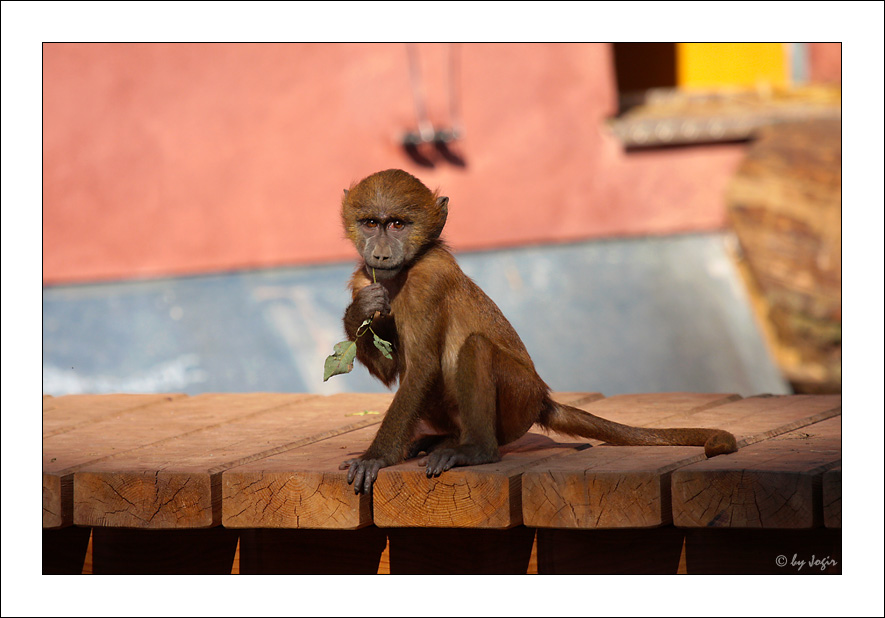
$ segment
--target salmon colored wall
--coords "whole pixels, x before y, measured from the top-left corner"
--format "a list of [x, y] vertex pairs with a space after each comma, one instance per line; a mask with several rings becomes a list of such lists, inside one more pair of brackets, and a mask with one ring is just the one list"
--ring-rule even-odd
[[841, 43], [811, 43], [808, 45], [809, 51], [809, 77], [811, 82], [836, 83], [841, 83]]
[[[467, 167], [443, 163], [429, 170], [412, 162], [397, 144], [401, 133], [415, 125], [406, 45], [394, 44], [49, 44], [44, 46], [44, 91], [43, 270], [44, 284], [170, 275], [353, 259], [354, 253], [342, 238], [338, 213], [342, 189], [372, 172], [392, 167], [404, 168], [451, 197], [446, 238], [459, 250], [615, 236], [716, 229], [724, 224], [723, 189], [744, 152], [742, 146], [724, 145], [627, 154], [603, 126], [616, 107], [616, 90], [609, 44], [467, 44], [460, 46], [462, 104], [465, 135], [460, 145]], [[447, 121], [446, 44], [419, 45], [431, 117], [442, 125]]]

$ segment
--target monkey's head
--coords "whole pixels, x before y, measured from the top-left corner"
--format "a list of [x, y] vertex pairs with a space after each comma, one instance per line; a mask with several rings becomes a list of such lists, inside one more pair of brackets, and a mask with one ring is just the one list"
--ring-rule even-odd
[[347, 236], [351, 239], [367, 266], [375, 271], [375, 277], [379, 280], [392, 278], [411, 262], [424, 248], [438, 239], [446, 222], [448, 198], [431, 191], [416, 178], [403, 170], [391, 169], [372, 174], [345, 191], [342, 203], [342, 219]]

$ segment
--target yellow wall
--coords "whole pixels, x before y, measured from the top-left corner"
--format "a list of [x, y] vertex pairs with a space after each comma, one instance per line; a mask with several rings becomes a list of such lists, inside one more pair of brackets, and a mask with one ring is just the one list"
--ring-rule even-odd
[[787, 44], [783, 43], [678, 43], [676, 55], [678, 85], [685, 88], [723, 86], [754, 86], [764, 83], [775, 85], [784, 85], [788, 83], [789, 71], [789, 62]]

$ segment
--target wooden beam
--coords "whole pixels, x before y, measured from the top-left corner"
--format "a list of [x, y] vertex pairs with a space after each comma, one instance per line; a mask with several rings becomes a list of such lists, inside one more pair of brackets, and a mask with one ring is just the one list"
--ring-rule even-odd
[[819, 527], [823, 522], [822, 481], [823, 473], [841, 463], [841, 415], [747, 447], [725, 457], [716, 457], [681, 468], [672, 474], [673, 521], [676, 526], [701, 527], [795, 529]]
[[222, 474], [222, 524], [231, 528], [265, 528], [356, 529], [372, 524], [371, 497], [363, 494], [357, 495], [346, 482], [347, 471], [337, 469], [345, 459], [360, 456], [370, 444], [393, 396], [389, 394], [347, 394], [331, 399], [329, 413], [348, 419], [362, 419], [371, 425], [345, 432], [264, 458], [230, 467]]
[[[523, 511], [525, 524], [541, 528], [622, 528], [659, 526], [672, 522], [670, 476], [675, 470], [706, 459], [702, 447], [630, 447], [598, 446], [570, 454], [526, 472], [523, 478]], [[719, 406], [691, 408], [690, 402], [683, 402], [684, 412], [675, 413], [666, 393], [658, 396], [663, 413], [657, 415], [647, 408], [637, 412], [631, 403], [631, 396], [609, 399], [604, 412], [598, 409], [602, 402], [586, 406], [587, 410], [617, 421], [655, 427], [674, 426], [718, 427], [732, 431], [743, 445], [755, 443], [838, 414], [842, 408], [840, 396], [760, 397], [729, 401]], [[736, 454], [715, 457], [711, 461], [724, 461]]]
[[825, 472], [823, 476], [823, 486], [822, 490], [823, 494], [824, 525], [829, 528], [841, 528], [841, 521], [842, 471], [842, 467], [839, 465]]
[[[73, 474], [81, 465], [136, 447], [153, 440], [175, 435], [179, 429], [164, 422], [172, 412], [164, 405], [184, 397], [180, 395], [75, 395], [43, 398], [43, 442], [42, 489], [43, 528], [58, 528], [73, 524]], [[147, 426], [138, 423], [137, 418], [155, 419]], [[132, 427], [139, 427], [139, 431], [132, 431]]]
[[[221, 494], [220, 490], [221, 472], [250, 458], [273, 452], [347, 421], [327, 418], [328, 409], [309, 405], [319, 396], [256, 393], [203, 395], [165, 404], [166, 417], [143, 415], [115, 429], [142, 439], [140, 443], [116, 453], [79, 465], [74, 475], [74, 522], [79, 525], [109, 526], [143, 528], [197, 528], [220, 524]], [[88, 427], [86, 437], [94, 437], [101, 423]]]
[[[583, 440], [558, 435], [546, 436], [531, 432], [518, 440], [502, 448], [502, 460], [496, 463], [477, 466], [453, 468], [437, 478], [428, 479], [420, 460], [412, 460], [381, 470], [374, 488], [374, 523], [380, 527], [411, 527], [507, 529], [522, 523], [521, 493], [521, 477], [524, 470], [533, 465], [586, 446]], [[554, 395], [558, 401], [575, 405], [601, 400], [602, 396], [597, 393], [563, 393]]]

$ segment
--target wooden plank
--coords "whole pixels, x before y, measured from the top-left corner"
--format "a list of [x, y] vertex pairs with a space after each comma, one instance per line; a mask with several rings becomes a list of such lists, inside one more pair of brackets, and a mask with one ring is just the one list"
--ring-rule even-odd
[[[380, 470], [374, 489], [374, 523], [380, 527], [401, 527], [476, 528], [507, 529], [522, 523], [520, 477], [527, 466], [587, 445], [579, 439], [559, 436], [545, 436], [532, 431], [518, 440], [501, 448], [502, 460], [496, 463], [452, 469], [437, 478], [427, 479], [424, 467], [414, 460]], [[600, 400], [599, 393], [556, 393], [553, 398], [575, 406]]]
[[647, 426], [676, 426], [684, 420], [687, 413], [694, 423], [697, 413], [740, 400], [741, 396], [734, 394], [713, 394], [674, 392], [670, 393], [630, 394], [609, 397], [579, 407], [591, 413], [620, 423]]
[[[727, 419], [728, 425], [722, 425], [723, 429], [732, 429], [738, 439], [738, 445], [742, 448], [836, 416], [841, 415], [841, 395], [800, 395], [776, 396], [765, 395], [743, 399], [718, 408], [704, 410], [691, 414], [692, 422], [697, 422], [699, 427], [719, 427], [723, 419]], [[647, 426], [658, 427], [670, 425], [674, 422], [682, 422], [678, 417], [665, 417], [652, 422]]]
[[[175, 408], [170, 407], [172, 401], [187, 401], [178, 395], [77, 395], [44, 399], [44, 421], [42, 491], [43, 528], [55, 528], [71, 525], [73, 521], [73, 473], [82, 465], [159, 439], [163, 439], [193, 428], [193, 424], [176, 417]], [[203, 424], [209, 421], [203, 420], [198, 423]]]
[[[672, 522], [670, 475], [676, 469], [705, 459], [702, 447], [647, 447], [599, 446], [566, 455], [527, 471], [523, 476], [523, 518], [526, 525], [541, 528], [640, 528], [664, 525]], [[658, 395], [661, 413], [654, 412], [655, 405], [647, 395], [638, 396], [646, 403], [634, 409], [631, 396], [612, 397], [603, 413], [599, 401], [583, 408], [615, 420], [638, 425], [662, 427], [671, 426], [719, 427], [734, 432], [741, 445], [755, 443], [838, 414], [841, 408], [841, 397], [757, 397], [740, 400], [730, 400], [714, 407], [702, 405], [692, 408], [692, 397], [680, 401], [682, 394], [671, 401], [669, 394]], [[718, 456], [711, 461], [733, 456]], [[683, 412], [676, 411], [681, 404]]]
[[823, 498], [824, 524], [827, 528], [841, 528], [841, 510], [842, 474], [841, 465], [836, 467], [825, 472], [823, 476], [823, 488], [822, 486]]
[[[523, 515], [526, 525], [540, 527], [582, 528], [633, 527], [659, 526], [669, 519], [668, 491], [661, 488], [660, 476], [668, 471], [669, 461], [702, 455], [702, 449], [695, 447], [618, 447], [614, 449], [592, 450], [592, 456], [576, 458], [576, 452], [526, 472], [523, 478]], [[635, 394], [610, 397], [580, 407], [594, 414], [622, 423], [649, 426], [661, 418], [663, 426], [705, 426], [694, 415], [741, 399], [737, 394], [668, 393], [664, 394]], [[588, 495], [592, 495], [597, 504], [590, 507]], [[602, 444], [599, 440], [588, 440], [593, 447]], [[662, 448], [669, 455], [661, 460]]]
[[[377, 430], [375, 424], [379, 423], [393, 398], [392, 394], [337, 395], [336, 411], [348, 418], [361, 418], [374, 421], [372, 425], [305, 445], [252, 462], [245, 462], [224, 471], [222, 475], [222, 524], [229, 528], [357, 529], [372, 523], [371, 497], [363, 494], [357, 495], [346, 482], [346, 472], [337, 468], [344, 460], [360, 455], [369, 445]], [[380, 412], [374, 415], [348, 417], [347, 414], [360, 414], [365, 411]]]
[[495, 463], [453, 469], [436, 478], [427, 479], [424, 466], [414, 460], [380, 471], [374, 490], [374, 523], [380, 527], [415, 527], [508, 529], [522, 522], [520, 476], [526, 468], [538, 462], [584, 446], [581, 442], [558, 443], [543, 435], [530, 433], [501, 449], [502, 460]]
[[[100, 415], [89, 415], [81, 424], [69, 416], [62, 426], [77, 425], [68, 430], [45, 437], [43, 441], [43, 492], [44, 528], [73, 523], [73, 490], [74, 474], [85, 466], [155, 443], [205, 428], [242, 414], [242, 405], [254, 405], [260, 399], [260, 407], [277, 405], [305, 395], [244, 395], [210, 394], [191, 398], [175, 398], [170, 402], [163, 397], [156, 402], [133, 408], [131, 396], [107, 395], [90, 397], [96, 405], [90, 409], [102, 411]], [[222, 406], [216, 415], [205, 413], [212, 406]], [[85, 396], [72, 400], [78, 403], [89, 401]], [[111, 412], [116, 405], [119, 413]]]
[[760, 319], [768, 324], [769, 342], [780, 367], [797, 392], [812, 393], [841, 392], [842, 372], [842, 227], [841, 119], [807, 120], [768, 127], [751, 146], [731, 182], [726, 197], [731, 225], [740, 242], [752, 287], [761, 292]]
[[552, 393], [553, 398], [557, 401], [577, 406], [578, 405], [584, 405], [595, 401], [604, 400], [605, 398], [603, 394], [596, 392], [587, 393], [585, 392], [561, 391], [563, 392], [558, 392]]
[[669, 523], [670, 517], [669, 493], [665, 482], [674, 463], [704, 456], [702, 447], [644, 447], [604, 446], [590, 449], [562, 457], [526, 472], [523, 477], [523, 519], [527, 525], [542, 528], [568, 528], [583, 529], [606, 528], [647, 528]]
[[[372, 523], [372, 498], [363, 494], [357, 495], [346, 481], [347, 471], [338, 468], [342, 461], [358, 456], [367, 449], [377, 430], [374, 426], [332, 438], [253, 463], [232, 468], [224, 473], [222, 487], [223, 494], [222, 521], [226, 527], [276, 528], [356, 529]], [[354, 409], [387, 410], [393, 395], [362, 395], [360, 400], [354, 400]], [[562, 395], [574, 401], [592, 401], [602, 396], [597, 394], [570, 393]]]
[[64, 476], [53, 475], [43, 472], [42, 477], [42, 524], [44, 529], [59, 528], [69, 526], [73, 523], [73, 510], [72, 506], [73, 486], [73, 479], [72, 475]]
[[219, 400], [192, 403], [199, 398], [190, 399], [189, 415], [225, 419], [206, 427], [83, 466], [74, 474], [74, 522], [80, 525], [110, 526], [144, 528], [197, 528], [221, 524], [222, 474], [227, 469], [379, 422], [380, 416], [347, 417], [342, 409], [346, 402], [360, 396], [344, 394], [327, 397], [314, 396], [254, 394], [250, 395], [225, 395]]
[[672, 503], [674, 524], [682, 527], [731, 528], [807, 529], [820, 526], [823, 520], [822, 487], [823, 473], [841, 463], [841, 415], [783, 435], [777, 438], [749, 446], [726, 457], [717, 457], [679, 469], [672, 476]]
[[183, 394], [129, 394], [95, 395], [78, 394], [58, 397], [44, 396], [43, 403], [43, 438], [74, 430], [105, 419], [119, 417], [119, 415], [134, 411], [140, 408], [185, 397]]

